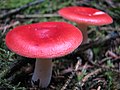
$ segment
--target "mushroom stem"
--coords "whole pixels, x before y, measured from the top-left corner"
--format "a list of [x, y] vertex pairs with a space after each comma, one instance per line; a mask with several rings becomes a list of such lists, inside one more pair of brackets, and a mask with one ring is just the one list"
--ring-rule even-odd
[[32, 78], [32, 84], [33, 86], [37, 84], [39, 86], [43, 88], [46, 88], [49, 84], [51, 79], [52, 71], [52, 60], [50, 59], [43, 59], [45, 60], [41, 59], [36, 59], [35, 67], [34, 72]]
[[88, 36], [87, 29], [87, 25], [81, 24], [79, 24], [77, 25], [81, 32], [82, 32], [83, 36], [83, 40], [82, 44], [84, 44], [88, 42]]

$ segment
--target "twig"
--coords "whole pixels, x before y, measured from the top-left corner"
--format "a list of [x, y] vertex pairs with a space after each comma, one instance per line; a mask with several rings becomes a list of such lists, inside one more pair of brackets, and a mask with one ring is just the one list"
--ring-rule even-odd
[[[107, 43], [109, 41], [110, 42], [112, 40], [120, 37], [119, 33], [117, 33], [113, 35], [112, 34], [111, 32], [110, 34], [109, 34], [104, 38], [97, 40], [94, 41], [86, 44], [82, 45], [79, 46], [78, 49], [75, 50], [75, 54], [76, 53], [87, 50], [87, 49], [92, 48], [99, 45]], [[114, 33], [114, 32], [113, 31], [113, 33]]]
[[80, 83], [81, 86], [84, 86], [85, 82], [89, 80], [90, 78], [94, 76], [94, 77], [103, 71], [100, 67], [99, 69], [97, 69], [94, 71], [88, 74], [84, 77]]
[[104, 0], [110, 7], [115, 8], [116, 7], [113, 2], [112, 0]]
[[88, 63], [89, 62], [93, 65], [98, 68], [102, 68], [101, 69], [106, 71], [110, 71], [120, 74], [120, 71], [115, 69], [112, 67], [110, 67], [102, 65], [102, 66], [98, 64], [93, 62], [94, 61], [89, 61], [88, 59]]
[[18, 8], [8, 11], [9, 12], [1, 15], [0, 14], [0, 19], [3, 19], [10, 16], [15, 14], [31, 6], [36, 5], [44, 1], [45, 0], [37, 0], [32, 2], [31, 2]]
[[101, 86], [98, 86], [97, 90], [101, 90]]
[[[111, 71], [119, 74], [120, 76], [120, 70], [117, 70], [112, 67], [109, 67], [104, 65], [100, 66], [99, 64], [92, 62], [94, 61], [89, 61], [92, 65], [100, 69], [97, 69], [94, 71], [86, 75], [82, 80], [82, 81], [79, 82], [79, 86], [82, 87], [84, 86], [85, 82], [86, 82], [91, 79], [95, 77], [97, 77], [95, 76], [102, 72], [107, 71]], [[108, 59], [110, 58], [105, 58]], [[75, 88], [74, 90], [76, 90]]]
[[[83, 75], [84, 70], [85, 71], [88, 64], [87, 62], [86, 62], [83, 67], [81, 73], [80, 72], [79, 77], [82, 73]], [[73, 90], [79, 90], [78, 88], [76, 85]], [[83, 90], [82, 89], [82, 88], [81, 85], [78, 87], [81, 88], [80, 90]]]
[[[73, 68], [69, 68], [67, 69], [66, 69], [60, 72], [60, 75], [63, 75], [67, 73], [71, 73], [74, 69]], [[90, 65], [84, 66], [86, 65], [81, 65], [78, 69], [78, 71], [82, 70], [82, 71], [88, 69], [88, 68], [92, 68], [92, 66]], [[85, 69], [83, 69], [83, 68], [84, 68]]]
[[104, 30], [113, 31], [120, 31], [120, 28], [118, 27], [101, 27], [100, 30]]
[[113, 58], [109, 57], [106, 57], [106, 58], [101, 59], [103, 60], [98, 61], [99, 65], [100, 65], [109, 60]]
[[16, 15], [15, 18], [25, 19], [30, 18], [37, 18], [50, 17], [59, 17], [59, 15], [57, 14], [42, 14], [44, 15], [40, 14], [30, 14], [32, 15], [28, 14], [30, 15]]
[[13, 26], [15, 26], [21, 23], [18, 21], [17, 21], [13, 23], [12, 24], [0, 27], [0, 30], [4, 30], [9, 28]]
[[81, 62], [82, 61], [78, 60], [75, 66], [75, 68], [71, 75], [70, 75], [68, 79], [61, 89], [62, 90], [66, 90], [67, 87], [71, 81], [71, 80], [75, 75], [76, 72], [81, 64]]
[[106, 56], [110, 56], [112, 58], [116, 58], [114, 59], [118, 58], [118, 55], [113, 52], [109, 50], [108, 50], [105, 55]]
[[[88, 63], [89, 62], [93, 65], [98, 68], [101, 68], [103, 70], [110, 71], [120, 74], [120, 71], [115, 69], [112, 67], [105, 66], [103, 65], [98, 64], [100, 63], [95, 63], [91, 60], [88, 59]], [[108, 58], [107, 57], [107, 59], [108, 59]], [[118, 57], [118, 59], [119, 59], [119, 58]], [[99, 59], [99, 61], [100, 61], [100, 60]]]
[[120, 76], [120, 71], [115, 69], [111, 67], [105, 66], [98, 66], [101, 68], [106, 71], [111, 71], [119, 74]]

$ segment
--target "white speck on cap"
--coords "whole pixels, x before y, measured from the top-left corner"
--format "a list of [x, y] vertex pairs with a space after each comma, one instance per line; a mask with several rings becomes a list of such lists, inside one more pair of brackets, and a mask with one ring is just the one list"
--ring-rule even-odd
[[96, 12], [92, 15], [97, 15], [106, 14], [104, 12], [100, 11], [98, 12]]

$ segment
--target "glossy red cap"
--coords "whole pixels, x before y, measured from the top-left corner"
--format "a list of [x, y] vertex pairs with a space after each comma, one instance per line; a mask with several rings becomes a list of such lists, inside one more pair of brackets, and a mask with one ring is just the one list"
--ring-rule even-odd
[[72, 6], [70, 7], [66, 7], [59, 10], [58, 13], [63, 17], [69, 20], [73, 21], [77, 23], [89, 25], [96, 25], [97, 26], [109, 24], [113, 22], [112, 18], [107, 14], [104, 12], [93, 8], [85, 7]]
[[35, 58], [49, 58], [60, 57], [66, 55], [70, 53], [76, 49], [81, 43], [83, 38], [82, 34], [79, 29], [72, 25], [65, 22], [40, 22], [42, 23], [31, 24], [27, 25], [19, 26], [8, 32], [5, 39], [7, 47], [14, 52], [18, 54], [26, 57]]

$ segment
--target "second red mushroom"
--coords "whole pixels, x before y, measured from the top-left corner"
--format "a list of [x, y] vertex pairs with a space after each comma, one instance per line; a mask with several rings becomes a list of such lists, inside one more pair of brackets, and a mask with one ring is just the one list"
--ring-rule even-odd
[[89, 26], [98, 26], [105, 25], [109, 24], [113, 22], [112, 18], [106, 13], [97, 9], [92, 8], [88, 7], [70, 6], [72, 7], [67, 7], [63, 8], [58, 11], [59, 14], [66, 19], [70, 20], [77, 23], [77, 24], [79, 28], [82, 32], [83, 36], [83, 40], [82, 44], [83, 44], [87, 43], [88, 39], [87, 28]]

